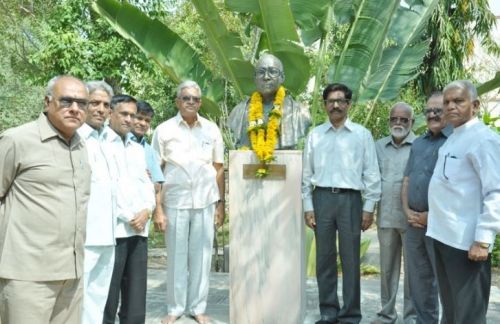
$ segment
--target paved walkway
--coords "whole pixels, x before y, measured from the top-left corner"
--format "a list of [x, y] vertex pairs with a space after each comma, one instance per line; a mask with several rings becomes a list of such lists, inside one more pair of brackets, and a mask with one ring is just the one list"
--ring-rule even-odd
[[[229, 275], [226, 273], [217, 273], [215, 272], [211, 274], [207, 313], [212, 319], [214, 323], [229, 323]], [[161, 267], [148, 270], [147, 316], [146, 323], [159, 324], [166, 311], [165, 301], [166, 295], [166, 270]], [[369, 276], [367, 277], [362, 277], [361, 285], [362, 295], [361, 293], [362, 312], [363, 318], [361, 323], [368, 323], [375, 318], [376, 313], [379, 309], [380, 305], [380, 282], [378, 276]], [[311, 278], [307, 280], [306, 293], [307, 297], [306, 302], [306, 316], [304, 324], [310, 324], [319, 319], [318, 298], [318, 292], [315, 278]], [[500, 322], [500, 288], [493, 286], [491, 291], [490, 302], [488, 313], [488, 323], [495, 324]], [[371, 238], [371, 244], [368, 252], [367, 259], [368, 263], [373, 264], [378, 266], [378, 243], [375, 230], [371, 230], [363, 235]], [[399, 314], [401, 314], [402, 308], [402, 290], [400, 288], [396, 306]], [[192, 318], [183, 317], [175, 323], [182, 324], [196, 323]], [[338, 290], [341, 295], [341, 283]], [[399, 287], [403, 287], [402, 280]], [[286, 324], [284, 323], [272, 323], [275, 324]]]

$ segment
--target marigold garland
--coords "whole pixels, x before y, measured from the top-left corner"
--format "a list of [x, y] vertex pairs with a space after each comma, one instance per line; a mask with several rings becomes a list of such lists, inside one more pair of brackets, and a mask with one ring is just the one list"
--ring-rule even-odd
[[250, 101], [248, 117], [249, 126], [247, 130], [249, 135], [251, 145], [253, 150], [261, 163], [265, 165], [265, 168], [260, 168], [255, 175], [258, 177], [264, 177], [268, 175], [268, 170], [267, 165], [275, 160], [274, 151], [278, 138], [281, 119], [283, 111], [283, 104], [286, 93], [284, 87], [280, 86], [277, 91], [273, 104], [275, 104], [269, 115], [269, 119], [267, 125], [265, 124], [263, 119], [264, 111], [262, 97], [259, 92], [254, 92], [251, 97]]

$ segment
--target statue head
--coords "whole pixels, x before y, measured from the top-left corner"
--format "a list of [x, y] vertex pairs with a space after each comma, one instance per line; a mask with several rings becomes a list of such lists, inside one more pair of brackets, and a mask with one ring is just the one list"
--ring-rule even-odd
[[256, 86], [257, 91], [263, 96], [264, 100], [269, 99], [273, 99], [275, 94], [280, 86], [284, 81], [285, 75], [284, 77], [283, 65], [281, 61], [275, 56], [271, 54], [263, 54], [258, 61], [256, 65], [255, 73], [254, 78]]

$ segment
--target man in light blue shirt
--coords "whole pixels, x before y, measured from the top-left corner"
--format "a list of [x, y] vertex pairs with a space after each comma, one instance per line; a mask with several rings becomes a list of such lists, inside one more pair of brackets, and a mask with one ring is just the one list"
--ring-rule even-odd
[[154, 111], [150, 104], [147, 101], [137, 100], [137, 111], [131, 132], [129, 135], [132, 140], [142, 145], [144, 149], [148, 171], [155, 188], [155, 193], [156, 207], [153, 213], [153, 221], [157, 229], [163, 232], [165, 231], [166, 223], [161, 201], [161, 184], [165, 181], [163, 173], [161, 169], [159, 154], [153, 149], [147, 141], [145, 135], [150, 129], [151, 125], [151, 121], [154, 116]]
[[485, 125], [476, 117], [479, 110], [479, 102], [476, 88], [467, 80], [452, 81], [443, 89], [443, 100], [445, 119], [454, 127], [453, 132], [439, 150], [438, 158], [429, 187], [429, 206], [427, 235], [433, 239], [437, 279], [443, 310], [447, 323], [463, 324], [468, 323], [485, 324], [491, 285], [491, 253], [496, 234], [500, 232], [500, 136]]

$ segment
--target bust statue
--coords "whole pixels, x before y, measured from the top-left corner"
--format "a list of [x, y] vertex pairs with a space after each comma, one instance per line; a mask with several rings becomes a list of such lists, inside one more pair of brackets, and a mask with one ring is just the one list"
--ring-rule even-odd
[[[282, 62], [276, 56], [269, 54], [265, 54], [261, 56], [256, 65], [254, 79], [256, 85], [256, 89], [260, 94], [262, 99], [264, 123], [268, 123], [269, 113], [274, 109], [274, 101], [277, 93], [285, 78]], [[300, 139], [306, 136], [307, 129], [310, 125], [310, 117], [309, 110], [298, 102], [294, 101], [290, 95], [286, 95], [283, 101], [283, 106], [279, 132], [279, 137], [275, 149], [297, 149], [297, 145]], [[243, 146], [251, 147], [250, 141], [247, 131], [249, 126], [248, 115], [250, 102], [250, 98], [239, 103], [231, 112], [228, 121], [228, 125], [232, 132], [235, 140], [235, 147], [239, 148]]]

